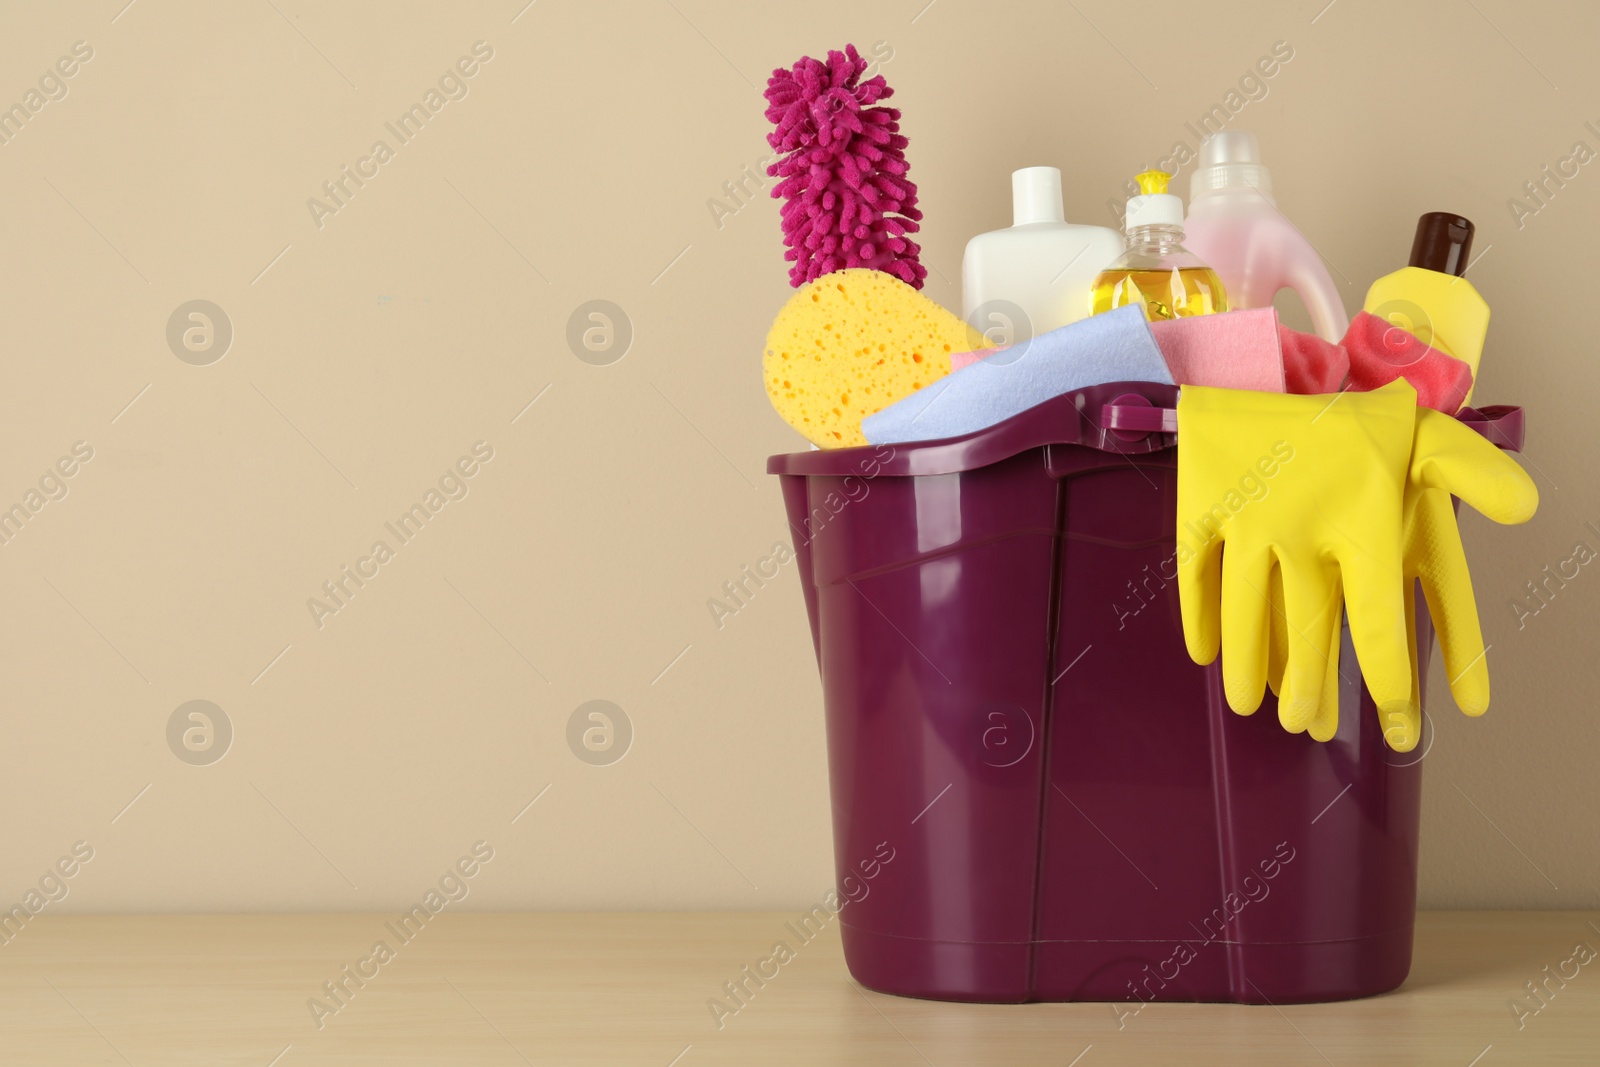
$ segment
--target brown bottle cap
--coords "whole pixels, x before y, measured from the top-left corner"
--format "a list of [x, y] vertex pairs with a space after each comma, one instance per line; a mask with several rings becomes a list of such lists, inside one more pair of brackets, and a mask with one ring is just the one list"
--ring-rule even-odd
[[1430, 212], [1419, 217], [1409, 264], [1413, 266], [1459, 277], [1466, 268], [1475, 227], [1471, 221], [1461, 216], [1446, 212]]

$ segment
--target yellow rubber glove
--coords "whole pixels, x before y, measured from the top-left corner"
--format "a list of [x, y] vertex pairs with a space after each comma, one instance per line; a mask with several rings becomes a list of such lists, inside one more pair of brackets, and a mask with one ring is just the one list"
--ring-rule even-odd
[[[1415, 623], [1415, 584], [1420, 581], [1439, 642], [1452, 694], [1460, 711], [1474, 717], [1487, 711], [1490, 692], [1485, 650], [1470, 577], [1451, 495], [1456, 496], [1500, 524], [1520, 524], [1534, 516], [1539, 496], [1532, 480], [1511, 457], [1449, 415], [1419, 407], [1406, 484], [1404, 508], [1403, 596], [1413, 682], [1409, 705], [1385, 718], [1385, 740], [1397, 751], [1410, 751], [1421, 737], [1421, 678], [1428, 665], [1419, 662]], [[1275, 614], [1269, 656], [1269, 683], [1279, 692], [1288, 639], [1281, 611], [1281, 592], [1274, 591]], [[1338, 696], [1336, 684], [1324, 689], [1322, 705], [1313, 717], [1309, 733], [1318, 740], [1329, 740], [1337, 728]], [[1330, 679], [1337, 681], [1339, 642], [1336, 628], [1329, 651]]]
[[[1317, 707], [1304, 728], [1317, 741], [1328, 741], [1336, 734], [1338, 722], [1339, 690], [1342, 674], [1340, 663], [1341, 627], [1343, 612], [1342, 590], [1337, 590], [1329, 605], [1331, 624], [1328, 630], [1329, 644], [1322, 654], [1326, 665], [1323, 684]], [[1288, 627], [1284, 610], [1283, 580], [1280, 569], [1274, 567], [1269, 584], [1272, 609], [1268, 658], [1268, 683], [1274, 695], [1280, 698], [1289, 647]], [[1413, 673], [1415, 668], [1415, 659], [1413, 651]]]
[[1271, 584], [1275, 568], [1281, 578], [1284, 630], [1279, 719], [1292, 732], [1306, 731], [1321, 711], [1342, 606], [1348, 606], [1354, 642], [1372, 696], [1382, 712], [1404, 714], [1412, 689], [1402, 598], [1402, 503], [1416, 417], [1416, 393], [1402, 378], [1372, 392], [1306, 396], [1184, 386], [1178, 405], [1178, 483], [1177, 554], [1180, 604], [1188, 653], [1198, 664], [1209, 664], [1222, 650], [1224, 690], [1232, 710], [1249, 715], [1259, 707], [1267, 681], [1272, 623]]

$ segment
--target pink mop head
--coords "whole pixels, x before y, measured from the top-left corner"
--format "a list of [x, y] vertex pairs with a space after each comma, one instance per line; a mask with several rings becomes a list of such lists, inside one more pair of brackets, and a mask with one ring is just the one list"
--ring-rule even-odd
[[766, 140], [783, 157], [768, 168], [768, 175], [780, 178], [771, 195], [786, 200], [780, 212], [793, 287], [840, 269], [862, 267], [885, 271], [920, 290], [927, 271], [919, 262], [920, 247], [906, 236], [919, 230], [916, 185], [906, 178], [905, 137], [899, 134], [899, 109], [875, 105], [894, 94], [881, 75], [859, 80], [868, 64], [850, 44], [844, 52], [830, 51], [826, 63], [804, 56], [791, 70], [775, 69], [768, 82], [766, 116], [776, 127]]

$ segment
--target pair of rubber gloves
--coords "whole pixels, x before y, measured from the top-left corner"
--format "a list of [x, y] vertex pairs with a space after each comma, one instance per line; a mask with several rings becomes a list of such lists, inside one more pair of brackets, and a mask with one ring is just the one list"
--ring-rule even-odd
[[1341, 614], [1346, 610], [1363, 678], [1383, 720], [1385, 740], [1397, 752], [1413, 749], [1421, 735], [1420, 675], [1415, 630], [1415, 584], [1420, 580], [1439, 640], [1453, 695], [1463, 713], [1479, 716], [1488, 708], [1489, 681], [1477, 611], [1452, 499], [1455, 495], [1498, 523], [1522, 523], [1533, 516], [1539, 495], [1532, 481], [1512, 459], [1453, 417], [1417, 404], [1416, 391], [1402, 379], [1370, 392], [1303, 396], [1185, 386], [1178, 403], [1178, 584], [1186, 645], [1195, 662], [1209, 665], [1222, 650], [1225, 694], [1234, 711], [1247, 715], [1258, 709], [1268, 683], [1279, 698], [1279, 721], [1288, 730], [1328, 741], [1337, 729]]

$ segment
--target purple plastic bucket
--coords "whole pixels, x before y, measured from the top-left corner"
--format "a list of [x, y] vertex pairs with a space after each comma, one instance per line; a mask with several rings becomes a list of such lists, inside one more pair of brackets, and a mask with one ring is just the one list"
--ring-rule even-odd
[[[780, 476], [823, 684], [843, 946], [850, 972], [867, 988], [922, 998], [1002, 1002], [1038, 1000], [1298, 1002], [1362, 997], [1398, 987], [1409, 971], [1414, 921], [1421, 763], [1432, 733], [1410, 754], [1388, 750], [1345, 633], [1338, 736], [1325, 744], [1280, 728], [1272, 696], [1253, 717], [1234, 715], [1223, 698], [1219, 667], [1199, 668], [1185, 652], [1175, 584], [1175, 387], [1124, 382], [1061, 396], [983, 432], [944, 441], [772, 456], [767, 470]], [[1521, 445], [1520, 409], [1489, 409], [1466, 420], [1504, 447]], [[1424, 607], [1418, 624], [1425, 658], [1433, 639]]]

